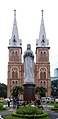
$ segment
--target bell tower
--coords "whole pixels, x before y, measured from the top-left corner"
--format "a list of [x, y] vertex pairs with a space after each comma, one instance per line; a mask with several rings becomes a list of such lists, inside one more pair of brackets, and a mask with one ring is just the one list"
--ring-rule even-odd
[[50, 97], [51, 95], [51, 88], [50, 85], [51, 87], [50, 83], [51, 85], [50, 81], [51, 83], [50, 78], [50, 68], [49, 55], [49, 51], [50, 47], [49, 46], [49, 42], [46, 38], [45, 28], [44, 24], [43, 11], [42, 9], [42, 15], [40, 29], [39, 35], [39, 39], [36, 40], [36, 85], [40, 87], [41, 86], [45, 87], [47, 90], [47, 91], [44, 96]]
[[6, 96], [10, 97], [11, 95], [11, 91], [14, 85], [15, 87], [17, 85], [21, 86], [22, 82], [22, 40], [20, 39], [19, 38], [17, 26], [16, 17], [16, 10], [14, 10], [14, 18], [13, 27], [11, 39], [9, 40], [9, 44], [8, 48], [9, 52], [9, 56], [8, 69], [8, 77], [7, 82], [8, 90], [7, 94], [9, 94]]

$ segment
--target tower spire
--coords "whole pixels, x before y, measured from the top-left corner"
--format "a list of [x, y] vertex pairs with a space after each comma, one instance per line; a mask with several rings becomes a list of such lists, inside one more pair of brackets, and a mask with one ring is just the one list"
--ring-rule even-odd
[[16, 10], [14, 10], [14, 18], [13, 27], [11, 39], [10, 38], [9, 43], [10, 47], [21, 47], [21, 43], [22, 45], [21, 41], [22, 43], [21, 39], [19, 39], [18, 31], [16, 18]]
[[46, 35], [44, 23], [43, 12], [43, 10], [41, 10], [42, 14], [41, 22], [39, 35], [39, 39], [36, 40], [36, 43], [37, 47], [48, 47], [48, 40], [46, 39]]

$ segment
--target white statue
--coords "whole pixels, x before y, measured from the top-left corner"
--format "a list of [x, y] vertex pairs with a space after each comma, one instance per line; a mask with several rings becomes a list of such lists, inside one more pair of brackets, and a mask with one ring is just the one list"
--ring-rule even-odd
[[24, 83], [34, 83], [34, 56], [32, 51], [31, 50], [31, 45], [29, 43], [27, 46], [27, 49], [24, 55]]

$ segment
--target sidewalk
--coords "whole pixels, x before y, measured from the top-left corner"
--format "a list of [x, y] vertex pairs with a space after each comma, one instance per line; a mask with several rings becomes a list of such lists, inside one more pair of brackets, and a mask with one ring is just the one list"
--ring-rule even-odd
[[53, 111], [51, 111], [51, 108], [54, 106], [50, 105], [43, 105], [44, 109], [43, 111], [48, 113], [49, 116], [53, 119], [58, 119], [58, 113]]
[[10, 108], [4, 111], [0, 112], [1, 117], [2, 115], [6, 115], [10, 114], [14, 111], [15, 111], [17, 110], [12, 108], [14, 107], [10, 107]]
[[7, 111], [11, 112], [16, 111], [16, 109], [11, 108]]

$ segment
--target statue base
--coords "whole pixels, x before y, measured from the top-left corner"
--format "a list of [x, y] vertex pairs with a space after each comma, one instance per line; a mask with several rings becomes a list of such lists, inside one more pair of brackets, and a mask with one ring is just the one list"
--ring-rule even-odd
[[35, 84], [23, 84], [24, 88], [24, 92], [23, 97], [25, 102], [26, 101], [35, 100]]

